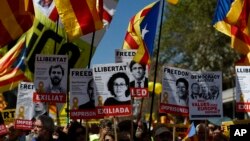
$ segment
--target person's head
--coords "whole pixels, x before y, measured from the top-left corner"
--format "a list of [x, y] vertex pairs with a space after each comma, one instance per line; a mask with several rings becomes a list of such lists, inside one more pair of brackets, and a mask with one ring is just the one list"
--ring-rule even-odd
[[173, 139], [172, 132], [166, 127], [167, 126], [163, 124], [160, 124], [156, 125], [156, 126], [153, 131], [153, 134], [155, 141], [172, 141]]
[[209, 92], [209, 89], [207, 85], [206, 84], [202, 84], [201, 87], [201, 93], [206, 94], [210, 93]]
[[141, 64], [134, 62], [136, 61], [131, 61], [129, 68], [130, 66], [130, 70], [134, 78], [138, 81], [142, 80], [145, 76], [146, 70], [146, 65]]
[[101, 120], [99, 125], [100, 129], [104, 129], [111, 130], [113, 126], [113, 124], [111, 120], [109, 119], [103, 119]]
[[44, 140], [45, 139], [47, 140], [52, 138], [52, 135], [54, 131], [55, 126], [54, 123], [53, 119], [51, 117], [44, 115], [40, 115], [40, 116], [36, 118], [36, 120], [34, 124], [34, 128], [33, 128], [35, 136], [40, 139]]
[[191, 86], [192, 93], [195, 94], [199, 94], [200, 88], [199, 84], [197, 83], [193, 83]]
[[86, 139], [86, 131], [85, 127], [80, 124], [79, 122], [75, 121], [71, 123], [68, 130], [68, 139], [74, 141], [85, 141]]
[[129, 88], [129, 78], [126, 74], [122, 72], [118, 72], [118, 73], [113, 74], [109, 80], [107, 86], [108, 84], [108, 90], [110, 91], [111, 95], [113, 95], [115, 97], [123, 96], [125, 94], [126, 98], [127, 97], [130, 95]]
[[183, 78], [180, 78], [176, 80], [176, 87], [178, 96], [182, 99], [186, 99], [188, 95], [188, 81], [187, 80]]
[[205, 141], [207, 136], [208, 139], [209, 135], [209, 133], [208, 126], [207, 128], [205, 123], [201, 123], [196, 126], [196, 130], [197, 136], [199, 141]]
[[38, 113], [42, 112], [45, 112], [46, 110], [46, 108], [45, 103], [41, 102], [34, 102], [34, 111], [36, 112], [40, 112]]
[[61, 65], [57, 65], [53, 66], [53, 64], [49, 69], [49, 73], [52, 85], [57, 86], [58, 84], [59, 86], [64, 75], [64, 69]]
[[24, 106], [20, 106], [19, 109], [19, 113], [24, 113], [25, 109]]
[[109, 130], [104, 137], [104, 141], [115, 141], [115, 135], [113, 130]]
[[88, 83], [87, 88], [87, 92], [90, 99], [90, 100], [94, 100], [94, 81], [92, 78]]

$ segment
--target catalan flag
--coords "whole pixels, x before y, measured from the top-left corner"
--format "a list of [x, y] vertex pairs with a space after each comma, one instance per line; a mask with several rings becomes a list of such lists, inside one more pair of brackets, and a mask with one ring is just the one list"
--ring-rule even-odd
[[250, 33], [248, 28], [250, 23], [248, 22], [249, 20], [250, 6], [250, 1], [246, 0], [218, 0], [217, 6], [215, 14], [213, 21], [214, 26], [217, 30], [222, 32], [231, 37], [231, 47], [235, 49], [236, 51], [245, 55], [249, 54], [250, 48]]
[[231, 5], [231, 7], [227, 15], [227, 22], [232, 25], [231, 30], [231, 45], [234, 49], [243, 54], [248, 54], [250, 50], [250, 32], [248, 28], [249, 26], [250, 28], [250, 21], [249, 23], [250, 17], [250, 1], [248, 0], [235, 0]]
[[25, 56], [26, 54], [25, 37], [24, 35], [16, 44], [16, 45], [9, 50], [0, 60], [0, 92], [3, 92], [11, 90], [17, 87], [20, 81], [28, 81], [24, 74], [25, 65], [24, 62]]
[[68, 36], [69, 40], [73, 40], [74, 39], [95, 31], [103, 28], [103, 25], [102, 20], [98, 12], [98, 5], [101, 5], [95, 0], [80, 0], [82, 1], [76, 0], [67, 0], [61, 1], [63, 0], [55, 0], [55, 4], [62, 22], [64, 26]]
[[3, 0], [1, 1], [0, 10], [0, 47], [4, 47], [3, 46], [8, 44], [9, 42], [18, 38], [32, 26], [33, 22], [34, 11], [32, 3], [30, 0]]
[[152, 3], [145, 7], [134, 16], [131, 19], [128, 26], [127, 32], [125, 36], [125, 40], [124, 42], [123, 49], [137, 49], [137, 52], [133, 59], [135, 62], [143, 64], [150, 64], [150, 56], [153, 52], [154, 46], [154, 41], [155, 37], [159, 11], [160, 5], [160, 0], [156, 2]]

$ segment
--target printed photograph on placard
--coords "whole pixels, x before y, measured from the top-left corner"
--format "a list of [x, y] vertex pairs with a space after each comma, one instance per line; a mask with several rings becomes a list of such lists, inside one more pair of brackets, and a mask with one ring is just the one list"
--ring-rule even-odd
[[163, 113], [169, 113], [183, 115], [188, 116], [188, 100], [189, 90], [188, 92], [189, 84], [188, 80], [189, 78], [189, 74], [190, 74], [189, 70], [182, 69], [168, 66], [164, 66], [163, 69], [162, 86], [162, 90], [160, 106], [160, 112]]
[[149, 95], [148, 90], [148, 65], [140, 64], [133, 61], [133, 58], [137, 51], [136, 50], [132, 50], [116, 49], [115, 51], [116, 59], [116, 63], [127, 63], [129, 70], [130, 85], [130, 89], [131, 97], [141, 98], [150, 96]]
[[96, 84], [97, 92], [97, 106], [102, 106], [97, 109], [98, 113], [98, 115], [130, 115], [132, 114], [131, 97], [129, 87], [129, 83], [128, 68], [126, 63], [112, 63], [110, 64], [104, 64], [94, 65], [93, 68], [93, 72], [94, 80]]
[[96, 103], [95, 104], [96, 98], [96, 86], [93, 77], [92, 69], [70, 69], [70, 103], [71, 115], [70, 113], [71, 118], [78, 119], [97, 118], [96, 113], [95, 107]]
[[215, 72], [209, 71], [207, 72], [191, 72], [189, 82], [190, 83], [189, 88], [189, 118], [192, 120], [204, 120], [210, 118], [219, 118], [223, 117], [223, 112], [222, 105], [223, 107], [222, 98], [222, 73], [218, 71], [219, 72]]
[[250, 66], [235, 66], [236, 78], [236, 111], [239, 112], [250, 112], [250, 79]]
[[36, 93], [34, 97], [34, 101], [49, 102], [61, 103], [65, 103], [66, 101], [67, 86], [68, 68], [68, 59], [67, 55], [46, 55], [38, 54], [36, 55], [35, 66], [35, 72], [34, 81], [36, 89]]
[[28, 82], [20, 82], [18, 86], [17, 104], [15, 113], [15, 127], [18, 129], [31, 129], [32, 127], [32, 119], [34, 114], [34, 110], [33, 95], [35, 91], [35, 88], [34, 83]]

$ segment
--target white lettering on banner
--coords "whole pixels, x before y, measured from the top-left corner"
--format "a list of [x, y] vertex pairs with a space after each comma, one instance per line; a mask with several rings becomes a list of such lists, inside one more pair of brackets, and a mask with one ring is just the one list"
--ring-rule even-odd
[[95, 116], [97, 115], [96, 112], [85, 112], [79, 111], [75, 111], [70, 113], [72, 114], [69, 116], [74, 117], [85, 117], [92, 116], [90, 117]]
[[54, 93], [48, 94], [39, 94], [35, 93], [34, 96], [34, 101], [49, 102], [65, 102], [66, 100], [66, 94], [52, 94]]
[[92, 71], [72, 71], [71, 74], [71, 76], [92, 76]]
[[103, 114], [129, 114], [130, 112], [129, 108], [127, 107], [109, 107], [107, 108], [106, 106], [105, 108], [99, 109], [97, 110], [98, 114], [102, 115]]
[[187, 114], [188, 113], [188, 109], [186, 108], [176, 107], [165, 105], [161, 105], [160, 109], [166, 111], [176, 112], [181, 113]]

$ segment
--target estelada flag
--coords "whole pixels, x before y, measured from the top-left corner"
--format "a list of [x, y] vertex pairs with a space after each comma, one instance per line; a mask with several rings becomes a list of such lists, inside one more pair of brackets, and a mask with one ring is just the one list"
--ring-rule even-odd
[[16, 43], [16, 45], [9, 50], [0, 60], [0, 92], [4, 92], [16, 88], [21, 81], [28, 81], [27, 77], [24, 74], [25, 64], [24, 64], [26, 53], [26, 48], [25, 41], [26, 37], [24, 36], [22, 36], [20, 40]]
[[5, 45], [6, 45], [13, 40], [17, 39], [19, 37], [31, 27], [33, 23], [34, 13], [33, 4], [31, 0], [1, 0], [0, 11], [0, 47], [2, 47]]
[[134, 16], [130, 20], [124, 42], [123, 49], [137, 49], [137, 52], [133, 59], [136, 62], [142, 64], [150, 64], [150, 55], [152, 55], [154, 47], [154, 42], [156, 31], [158, 19], [158, 15], [160, 6], [160, 1], [152, 3], [145, 7]]

